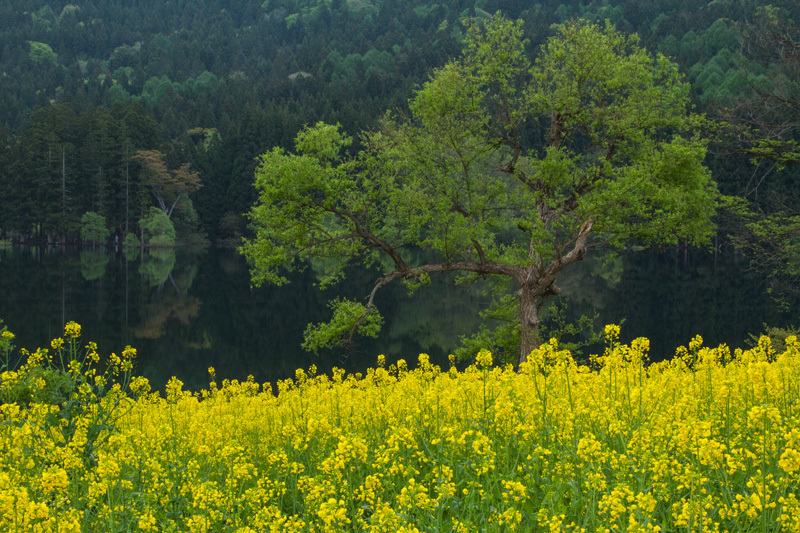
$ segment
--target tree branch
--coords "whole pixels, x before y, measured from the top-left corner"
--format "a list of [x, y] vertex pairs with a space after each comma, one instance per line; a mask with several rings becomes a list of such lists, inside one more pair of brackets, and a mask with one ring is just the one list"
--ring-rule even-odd
[[483, 249], [477, 240], [473, 239], [472, 238], [472, 243], [475, 248], [479, 258], [481, 264], [485, 264], [487, 262], [485, 254]]
[[340, 215], [351, 220], [355, 226], [356, 233], [363, 238], [373, 243], [388, 255], [400, 270], [406, 270], [407, 267], [404, 261], [395, 250], [396, 249], [370, 232], [362, 228], [361, 224], [355, 215], [349, 212], [334, 208], [329, 208], [328, 210], [333, 213]]
[[466, 271], [481, 274], [493, 274], [510, 276], [520, 281], [523, 275], [523, 269], [509, 265], [486, 261], [484, 256], [480, 263], [466, 260], [442, 263], [433, 263], [409, 269], [392, 271], [377, 280], [367, 299], [366, 311], [357, 319], [349, 334], [345, 347], [349, 347], [358, 328], [374, 308], [374, 298], [378, 290], [382, 287], [397, 279], [411, 279], [418, 278], [424, 274], [439, 273], [453, 271]]
[[537, 284], [544, 289], [540, 296], [547, 292], [553, 284], [561, 270], [570, 264], [582, 259], [586, 253], [587, 249], [587, 238], [592, 229], [594, 221], [590, 217], [584, 221], [576, 236], [572, 249], [564, 255], [560, 255], [552, 259], [543, 274], [537, 281]]

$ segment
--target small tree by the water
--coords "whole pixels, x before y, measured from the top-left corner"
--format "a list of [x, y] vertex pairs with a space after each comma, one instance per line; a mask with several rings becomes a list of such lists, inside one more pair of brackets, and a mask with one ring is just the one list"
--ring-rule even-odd
[[103, 243], [107, 240], [110, 234], [110, 230], [106, 226], [106, 218], [95, 212], [85, 212], [81, 219], [81, 238], [84, 243], [98, 244]]
[[149, 214], [140, 220], [139, 224], [143, 232], [143, 241], [148, 246], [174, 246], [176, 236], [174, 226], [172, 222], [164, 211], [156, 207], [151, 207]]
[[125, 238], [122, 245], [126, 248], [140, 248], [141, 243], [138, 237], [133, 233], [128, 233]]

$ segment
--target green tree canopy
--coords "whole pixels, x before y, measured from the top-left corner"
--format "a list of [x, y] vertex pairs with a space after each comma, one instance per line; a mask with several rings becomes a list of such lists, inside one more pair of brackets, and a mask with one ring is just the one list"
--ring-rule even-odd
[[81, 218], [81, 238], [83, 241], [95, 244], [98, 243], [104, 243], [108, 238], [110, 231], [107, 227], [105, 217], [95, 212], [90, 211], [83, 214]]
[[151, 205], [149, 213], [139, 220], [139, 225], [143, 234], [143, 241], [149, 246], [174, 246], [176, 236], [174, 226], [172, 222], [164, 211]]
[[[328, 258], [325, 281], [339, 278], [349, 262], [388, 260], [388, 270], [376, 281], [360, 316], [347, 309], [354, 328], [371, 318], [377, 289], [395, 280], [404, 280], [413, 287], [424, 285], [431, 274], [452, 271], [464, 274], [463, 279], [479, 277], [497, 280], [498, 300], [517, 306], [518, 348], [521, 362], [539, 342], [539, 315], [549, 296], [559, 293], [556, 280], [564, 268], [580, 259], [594, 246], [708, 241], [711, 232], [717, 190], [704, 163], [706, 142], [699, 133], [703, 120], [687, 111], [689, 88], [668, 58], [648, 54], [633, 36], [625, 36], [609, 25], [603, 27], [581, 21], [559, 26], [532, 63], [526, 53], [521, 24], [498, 16], [469, 28], [462, 56], [436, 71], [411, 102], [411, 118], [387, 116], [380, 130], [364, 136], [364, 149], [351, 159], [339, 154], [351, 141], [334, 126], [318, 124], [298, 134], [295, 155], [277, 148], [263, 155], [255, 177], [259, 198], [250, 215], [257, 235], [241, 248], [252, 265], [252, 282], [286, 282], [278, 267], [301, 265], [305, 259]], [[416, 264], [401, 253], [412, 246], [432, 250], [439, 260]], [[333, 306], [340, 334], [342, 316]]]
[[142, 182], [148, 185], [161, 210], [170, 218], [178, 202], [190, 193], [202, 187], [202, 182], [198, 173], [192, 170], [190, 163], [185, 163], [176, 169], [168, 168], [165, 155], [157, 150], [137, 150], [135, 158], [143, 168]]
[[58, 64], [58, 54], [56, 54], [48, 44], [35, 41], [28, 41], [30, 48], [29, 56], [35, 63], [50, 62], [54, 64]]

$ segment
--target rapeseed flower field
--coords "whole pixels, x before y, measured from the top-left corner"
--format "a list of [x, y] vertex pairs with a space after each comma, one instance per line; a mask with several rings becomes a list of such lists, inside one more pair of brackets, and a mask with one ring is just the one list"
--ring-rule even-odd
[[[555, 532], [800, 532], [800, 503], [797, 493], [800, 456], [800, 342], [789, 337], [784, 353], [776, 353], [766, 336], [750, 351], [704, 347], [698, 336], [669, 362], [647, 364], [648, 340], [619, 343], [617, 326], [606, 327], [606, 351], [582, 366], [554, 341], [542, 346], [519, 368], [493, 366], [491, 353], [483, 350], [466, 370], [440, 369], [422, 354], [412, 370], [403, 360], [386, 368], [384, 357], [363, 375], [316, 375], [315, 369], [298, 370], [294, 379], [261, 386], [252, 380], [218, 382], [211, 368], [209, 388], [192, 393], [173, 377], [163, 395], [152, 392], [146, 379], [131, 377], [133, 348], [101, 359], [94, 345], [79, 343], [80, 327], [72, 322], [49, 349], [26, 354], [27, 362], [13, 372], [7, 367], [0, 378], [0, 532], [283, 532], [306, 531], [435, 532], [510, 531]], [[4, 330], [6, 346], [14, 336]]]

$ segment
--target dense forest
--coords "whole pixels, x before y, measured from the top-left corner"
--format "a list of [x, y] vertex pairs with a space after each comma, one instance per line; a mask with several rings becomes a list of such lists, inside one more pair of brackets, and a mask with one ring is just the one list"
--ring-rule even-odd
[[[798, 10], [796, 2], [772, 6], [751, 0], [679, 0], [522, 2], [518, 0], [453, 0], [435, 5], [417, 0], [273, 0], [233, 3], [216, 0], [148, 3], [101, 0], [46, 1], [10, 0], [0, 7], [0, 239], [28, 242], [78, 242], [82, 216], [89, 211], [103, 216], [112, 241], [140, 231], [139, 222], [159, 203], [168, 207], [179, 239], [236, 239], [248, 231], [245, 215], [255, 199], [253, 176], [257, 156], [276, 146], [289, 147], [301, 127], [321, 121], [340, 124], [350, 136], [370, 127], [388, 110], [404, 112], [409, 99], [435, 68], [460, 53], [465, 21], [499, 11], [511, 18], [521, 18], [532, 53], [552, 32], [552, 25], [577, 17], [609, 21], [624, 32], [638, 34], [642, 46], [673, 58], [691, 84], [695, 109], [728, 125], [708, 133], [717, 139], [707, 160], [722, 193], [743, 197], [763, 213], [778, 210], [789, 218], [797, 204], [794, 169], [797, 101], [780, 95], [797, 94], [797, 56], [781, 56], [774, 43], [798, 44], [790, 22]], [[738, 222], [720, 216], [722, 231], [736, 231]], [[768, 96], [774, 97], [768, 113], [752, 112]]]

